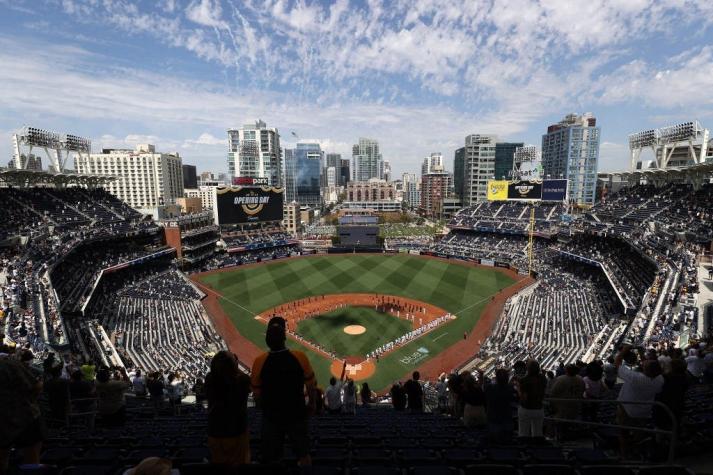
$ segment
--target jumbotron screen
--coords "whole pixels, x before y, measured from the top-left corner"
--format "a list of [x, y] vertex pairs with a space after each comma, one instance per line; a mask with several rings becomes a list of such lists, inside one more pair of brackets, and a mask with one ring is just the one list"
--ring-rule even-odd
[[272, 221], [278, 221], [283, 219], [284, 188], [272, 187], [233, 187], [217, 190], [217, 196], [218, 218], [219, 224], [239, 224]]

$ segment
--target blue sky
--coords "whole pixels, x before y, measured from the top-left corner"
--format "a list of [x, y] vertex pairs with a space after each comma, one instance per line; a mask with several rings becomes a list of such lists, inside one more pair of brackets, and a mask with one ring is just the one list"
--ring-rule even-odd
[[546, 127], [570, 112], [594, 112], [602, 129], [600, 171], [627, 169], [627, 134], [698, 118], [704, 126], [713, 127], [713, 1], [676, 0], [483, 0], [303, 1], [161, 0], [138, 2], [123, 0], [0, 0], [0, 163], [10, 160], [12, 131], [26, 125], [91, 137], [95, 148], [151, 142], [164, 151], [177, 151], [200, 170], [225, 171], [226, 129], [260, 118], [280, 130], [284, 146], [294, 145], [293, 130], [301, 139], [319, 141], [326, 151], [350, 156], [352, 144], [361, 136], [378, 139], [395, 173], [418, 170], [423, 156], [440, 150], [451, 164], [454, 151], [469, 133], [495, 133], [502, 139], [539, 145]]

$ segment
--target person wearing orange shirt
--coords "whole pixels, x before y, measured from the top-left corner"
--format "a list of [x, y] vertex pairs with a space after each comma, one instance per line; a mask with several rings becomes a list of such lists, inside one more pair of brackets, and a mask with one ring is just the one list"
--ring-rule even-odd
[[[253, 364], [251, 382], [253, 393], [257, 406], [262, 409], [261, 456], [263, 463], [277, 462], [282, 459], [285, 439], [287, 435], [300, 465], [311, 465], [309, 438], [309, 415], [314, 413], [315, 403], [314, 399], [316, 383], [315, 374], [307, 357], [302, 351], [286, 349], [286, 323], [284, 318], [278, 316], [270, 319], [266, 332], [266, 341], [269, 351], [259, 356]], [[308, 403], [305, 403], [305, 393], [308, 397]]]

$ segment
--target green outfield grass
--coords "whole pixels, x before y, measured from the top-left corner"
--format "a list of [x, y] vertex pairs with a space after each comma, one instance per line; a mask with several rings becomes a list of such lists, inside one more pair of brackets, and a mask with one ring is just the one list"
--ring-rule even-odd
[[[454, 343], [463, 338], [463, 333], [472, 330], [486, 304], [495, 293], [513, 283], [511, 278], [490, 268], [465, 266], [460, 264], [408, 255], [369, 255], [347, 254], [343, 255], [330, 255], [282, 260], [200, 277], [201, 281], [214, 289], [223, 296], [220, 303], [241, 334], [263, 348], [265, 325], [255, 319], [254, 315], [285, 302], [309, 296], [342, 293], [375, 293], [396, 295], [429, 302], [459, 317], [381, 359], [370, 385], [377, 390], [384, 388]], [[308, 354], [321, 383], [326, 383], [330, 374], [329, 368], [331, 363], [327, 358], [301, 347]], [[290, 342], [291, 347], [300, 346]]]
[[[313, 342], [318, 342], [328, 351], [341, 357], [354, 356], [364, 356], [378, 347], [395, 339], [412, 330], [412, 323], [386, 313], [377, 312], [373, 308], [359, 307], [347, 307], [305, 320], [299, 323], [297, 330], [299, 334]], [[344, 332], [344, 328], [349, 325], [360, 325], [366, 328], [366, 332], [359, 335], [349, 335]]]

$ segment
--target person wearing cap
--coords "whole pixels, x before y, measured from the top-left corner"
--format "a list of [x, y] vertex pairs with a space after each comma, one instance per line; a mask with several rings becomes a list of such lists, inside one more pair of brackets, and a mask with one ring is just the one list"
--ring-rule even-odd
[[[251, 383], [256, 404], [262, 409], [261, 456], [264, 463], [276, 462], [282, 459], [284, 446], [285, 436], [289, 438], [293, 451], [298, 458], [299, 465], [310, 465], [308, 415], [314, 411], [315, 403], [314, 398], [316, 383], [315, 374], [304, 352], [286, 349], [286, 321], [281, 317], [274, 317], [269, 321], [266, 333], [266, 342], [270, 350], [259, 356], [253, 364]], [[310, 402], [305, 405], [305, 387]]]

